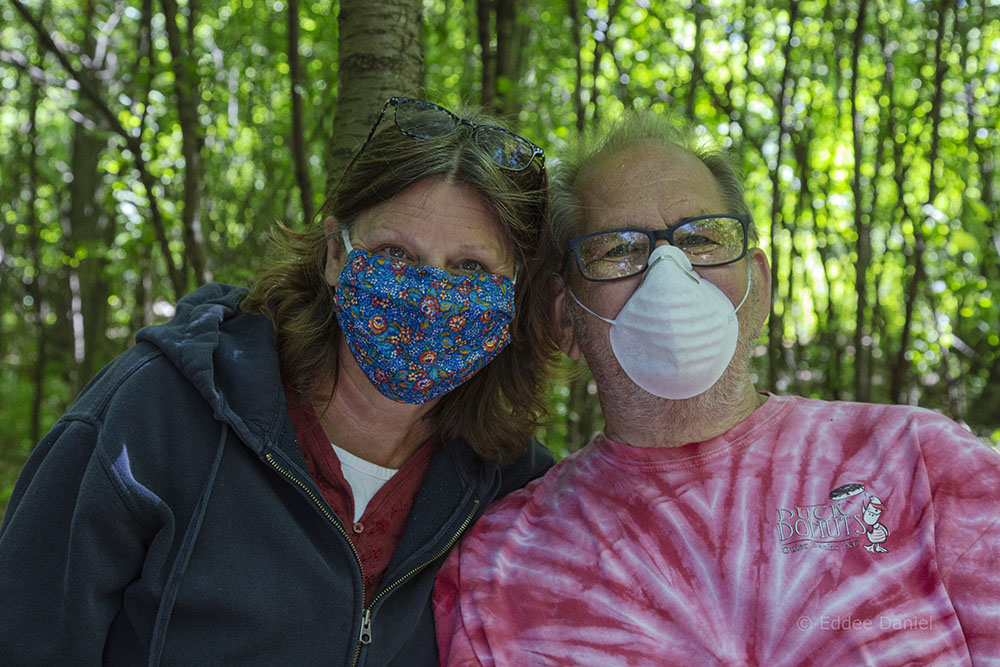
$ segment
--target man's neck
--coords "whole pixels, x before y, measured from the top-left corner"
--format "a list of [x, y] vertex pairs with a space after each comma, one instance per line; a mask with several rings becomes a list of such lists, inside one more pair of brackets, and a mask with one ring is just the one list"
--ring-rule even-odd
[[728, 383], [721, 382], [703, 394], [685, 400], [670, 400], [653, 396], [635, 388], [645, 396], [617, 397], [599, 396], [606, 421], [605, 435], [612, 440], [638, 447], [676, 447], [707, 440], [724, 433], [747, 418], [766, 401], [766, 396], [758, 393], [747, 378], [743, 383], [735, 387]]

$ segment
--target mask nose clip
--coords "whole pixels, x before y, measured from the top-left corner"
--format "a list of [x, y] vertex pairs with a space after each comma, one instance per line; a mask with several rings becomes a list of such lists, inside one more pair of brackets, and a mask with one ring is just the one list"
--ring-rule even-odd
[[679, 253], [683, 256], [683, 252], [674, 246], [669, 245], [665, 245], [660, 247], [667, 249], [661, 252], [659, 247], [654, 250], [650, 257], [655, 256], [645, 270], [641, 282], [645, 282], [646, 278], [654, 267], [662, 261], [667, 260], [671, 261], [680, 269], [683, 274], [695, 284], [700, 284], [700, 280], [696, 273], [692, 270], [689, 263], [687, 266], [678, 260], [674, 253]]

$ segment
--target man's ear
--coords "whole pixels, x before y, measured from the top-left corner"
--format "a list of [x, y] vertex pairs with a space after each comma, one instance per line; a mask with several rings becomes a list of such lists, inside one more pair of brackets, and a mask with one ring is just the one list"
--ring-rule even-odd
[[548, 289], [553, 296], [551, 300], [553, 334], [560, 349], [566, 356], [575, 361], [581, 357], [581, 351], [575, 337], [569, 310], [569, 302], [570, 298], [567, 293], [567, 288], [562, 277], [558, 275], [550, 276]]
[[761, 335], [764, 324], [770, 314], [772, 285], [770, 267], [766, 254], [759, 248], [748, 248], [748, 259], [751, 263], [751, 268], [756, 286], [752, 291], [751, 298], [756, 299], [757, 312], [759, 321], [754, 323], [757, 328], [757, 337]]
[[346, 258], [346, 254], [341, 237], [340, 227], [336, 220], [333, 216], [329, 216], [324, 219], [324, 226], [327, 242], [326, 261], [324, 275], [328, 284], [336, 288], [339, 283], [339, 275]]

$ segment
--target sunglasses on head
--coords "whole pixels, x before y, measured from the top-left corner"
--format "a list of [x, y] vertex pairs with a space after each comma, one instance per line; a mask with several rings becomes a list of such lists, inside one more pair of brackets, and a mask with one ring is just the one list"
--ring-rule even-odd
[[433, 139], [446, 136], [464, 126], [471, 128], [473, 140], [497, 165], [506, 170], [517, 172], [527, 169], [536, 157], [540, 157], [544, 168], [544, 154], [542, 149], [532, 142], [512, 132], [496, 126], [475, 124], [459, 117], [444, 107], [426, 101], [403, 97], [390, 97], [383, 106], [365, 142], [352, 160], [352, 164], [369, 144], [387, 110], [393, 107], [393, 122], [403, 135], [418, 139]]

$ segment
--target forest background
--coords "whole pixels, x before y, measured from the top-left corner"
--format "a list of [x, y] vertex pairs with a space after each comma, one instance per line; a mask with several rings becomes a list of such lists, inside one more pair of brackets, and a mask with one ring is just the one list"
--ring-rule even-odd
[[[274, 223], [310, 224], [329, 182], [337, 177], [389, 94], [412, 94], [451, 107], [473, 102], [506, 116], [546, 151], [550, 165], [582, 129], [629, 106], [687, 117], [743, 160], [748, 196], [774, 276], [773, 311], [753, 361], [759, 389], [824, 398], [920, 404], [960, 421], [995, 447], [1000, 440], [1000, 174], [1000, 0], [769, 0], [761, 2], [706, 0], [133, 0], [0, 0], [0, 513], [27, 455], [91, 376], [132, 342], [138, 328], [170, 318], [176, 298], [208, 280], [250, 284]], [[584, 374], [551, 387], [554, 422], [539, 435], [560, 456], [580, 446], [602, 425], [593, 382]]]

